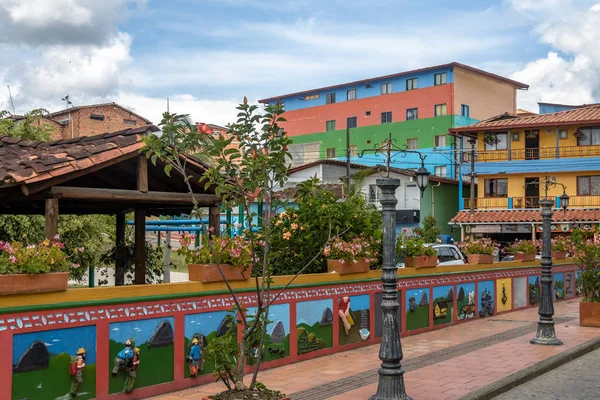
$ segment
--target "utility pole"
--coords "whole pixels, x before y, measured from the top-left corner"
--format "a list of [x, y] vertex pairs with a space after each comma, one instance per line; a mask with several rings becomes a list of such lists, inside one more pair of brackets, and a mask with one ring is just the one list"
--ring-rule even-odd
[[351, 177], [351, 171], [350, 173], [351, 167], [351, 162], [350, 135], [350, 129], [348, 126], [346, 129], [346, 159], [347, 185], [347, 192], [348, 192], [347, 196], [349, 196], [351, 191], [350, 187]]
[[467, 141], [471, 144], [470, 161], [471, 161], [470, 182], [470, 214], [474, 214], [475, 191], [475, 185], [474, 181], [475, 175], [474, 168], [475, 170], [475, 150], [476, 140], [472, 138]]

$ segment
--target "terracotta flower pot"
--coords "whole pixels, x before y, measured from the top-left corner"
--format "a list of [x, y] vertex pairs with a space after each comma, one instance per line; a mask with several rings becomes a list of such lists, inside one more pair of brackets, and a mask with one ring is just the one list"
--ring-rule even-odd
[[596, 327], [600, 327], [600, 303], [596, 302], [583, 302], [583, 301], [579, 303], [580, 319], [580, 326]]
[[566, 259], [567, 257], [567, 252], [565, 251], [551, 251], [552, 258], [555, 259]]
[[[190, 281], [199, 281], [204, 283], [211, 282], [219, 282], [224, 281], [216, 264], [188, 264], [188, 275]], [[249, 279], [250, 273], [250, 268], [234, 267], [222, 263], [221, 268], [228, 281], [241, 281]]]
[[537, 255], [533, 254], [527, 254], [519, 252], [517, 252], [514, 257], [515, 261], [533, 261], [537, 258], [534, 257]]
[[370, 261], [363, 260], [358, 261], [354, 263], [350, 262], [343, 262], [339, 260], [327, 260], [328, 272], [338, 272], [340, 275], [356, 273], [368, 272], [370, 267]]
[[0, 295], [24, 293], [45, 293], [66, 291], [68, 286], [69, 272], [53, 272], [33, 275], [23, 274], [16, 274], [0, 275]]
[[404, 257], [405, 266], [408, 267], [420, 268], [429, 267], [433, 267], [437, 266], [437, 256], [419, 256], [415, 257]]
[[469, 254], [468, 257], [468, 263], [471, 264], [490, 264], [494, 262], [494, 256], [492, 255], [478, 254]]

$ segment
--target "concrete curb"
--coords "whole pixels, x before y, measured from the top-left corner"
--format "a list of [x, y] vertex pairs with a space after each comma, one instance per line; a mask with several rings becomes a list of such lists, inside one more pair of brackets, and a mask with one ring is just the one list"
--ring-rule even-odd
[[588, 341], [568, 350], [533, 365], [490, 384], [474, 391], [460, 398], [459, 400], [488, 400], [508, 391], [513, 388], [529, 381], [588, 353], [600, 348], [600, 337]]

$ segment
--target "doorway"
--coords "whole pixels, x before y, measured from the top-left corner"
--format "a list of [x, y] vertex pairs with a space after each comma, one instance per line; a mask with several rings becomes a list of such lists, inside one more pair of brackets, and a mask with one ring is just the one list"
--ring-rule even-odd
[[532, 160], [539, 159], [539, 141], [540, 143], [539, 134], [539, 130], [534, 130], [530, 131], [525, 131], [525, 160]]
[[525, 202], [526, 208], [539, 208], [539, 178], [525, 178]]

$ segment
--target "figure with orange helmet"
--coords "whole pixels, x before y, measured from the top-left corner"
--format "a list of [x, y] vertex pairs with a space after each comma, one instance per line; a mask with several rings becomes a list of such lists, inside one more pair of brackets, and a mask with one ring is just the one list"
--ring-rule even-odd
[[85, 363], [86, 351], [84, 348], [80, 348], [77, 352], [75, 357], [73, 357], [70, 365], [69, 370], [71, 378], [71, 386], [70, 391], [71, 397], [77, 397], [77, 392], [79, 387], [83, 382], [83, 371], [85, 367]]

